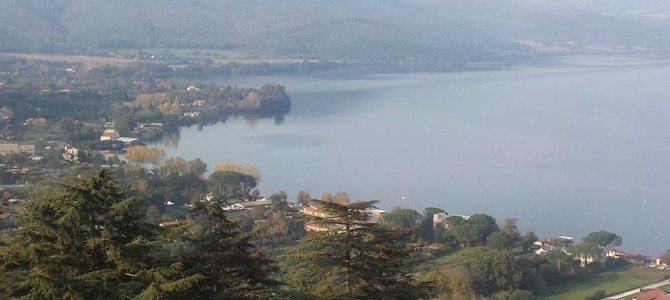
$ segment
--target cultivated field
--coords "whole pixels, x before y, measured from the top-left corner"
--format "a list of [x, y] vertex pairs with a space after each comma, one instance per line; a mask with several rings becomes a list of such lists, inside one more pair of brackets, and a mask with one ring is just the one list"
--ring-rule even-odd
[[129, 59], [106, 57], [85, 56], [77, 55], [40, 54], [7, 53], [0, 53], [0, 59], [7, 57], [12, 58], [16, 58], [30, 60], [35, 60], [57, 62], [63, 62], [83, 65], [86, 68], [93, 68], [105, 66], [126, 66], [137, 63], [137, 61]]

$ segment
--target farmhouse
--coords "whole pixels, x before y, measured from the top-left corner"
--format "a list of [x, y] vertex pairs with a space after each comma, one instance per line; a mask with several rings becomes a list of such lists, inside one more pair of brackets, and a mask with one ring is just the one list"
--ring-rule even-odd
[[114, 141], [118, 139], [119, 137], [118, 133], [113, 129], [105, 129], [100, 137], [100, 141]]

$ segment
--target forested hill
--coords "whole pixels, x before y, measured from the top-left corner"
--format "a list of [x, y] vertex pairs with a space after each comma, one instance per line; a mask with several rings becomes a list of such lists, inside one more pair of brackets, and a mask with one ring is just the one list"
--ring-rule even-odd
[[[507, 1], [465, 0], [286, 0], [279, 1], [259, 0], [141, 0], [0, 0], [0, 18], [3, 24], [0, 28], [0, 51], [31, 52], [64, 52], [76, 50], [126, 48], [191, 48], [236, 50], [253, 55], [358, 60], [397, 61], [428, 60], [436, 64], [458, 61], [479, 61], [506, 60], [529, 55], [528, 41], [558, 46], [570, 40], [578, 45], [635, 46], [656, 46], [662, 44], [658, 35], [665, 27], [663, 11], [652, 10], [666, 8], [655, 0], [634, 1], [630, 9], [617, 0], [618, 10], [611, 14], [596, 4], [590, 6], [583, 3], [602, 3], [604, 0], [560, 1], [566, 5], [551, 5], [552, 1], [511, 0]], [[629, 17], [631, 11], [636, 11], [639, 18]]]
[[386, 60], [401, 57], [479, 56], [494, 55], [493, 49], [504, 49], [516, 47], [514, 43], [486, 36], [483, 32], [438, 17], [425, 8], [395, 0], [316, 0], [286, 0], [278, 1], [256, 0], [194, 0], [190, 1], [150, 0], [144, 1], [122, 0], [113, 1], [95, 0], [0, 0], [3, 8], [0, 14], [3, 25], [0, 29], [0, 48], [5, 51], [38, 52], [92, 48], [175, 48], [232, 49], [263, 56], [276, 56], [360, 60]]

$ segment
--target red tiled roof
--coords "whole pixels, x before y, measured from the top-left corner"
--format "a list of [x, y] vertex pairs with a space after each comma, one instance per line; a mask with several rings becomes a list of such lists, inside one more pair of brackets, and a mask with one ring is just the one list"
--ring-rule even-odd
[[644, 292], [640, 293], [633, 297], [633, 300], [653, 300], [659, 297], [664, 296], [668, 293], [660, 289], [654, 289]]

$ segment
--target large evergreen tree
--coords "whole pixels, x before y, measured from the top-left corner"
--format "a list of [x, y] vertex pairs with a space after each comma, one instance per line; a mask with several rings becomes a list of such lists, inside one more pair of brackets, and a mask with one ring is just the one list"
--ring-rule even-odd
[[185, 234], [185, 238], [190, 247], [182, 254], [182, 259], [189, 272], [195, 274], [202, 274], [206, 277], [192, 290], [187, 295], [189, 299], [266, 299], [272, 292], [272, 288], [279, 284], [269, 277], [276, 269], [272, 261], [264, 257], [250, 241], [254, 233], [242, 234], [239, 229], [239, 224], [228, 219], [224, 201], [216, 200], [209, 203], [198, 203], [193, 212], [194, 223]]
[[312, 232], [300, 240], [295, 250], [290, 254], [294, 257], [295, 265], [289, 276], [299, 280], [303, 290], [323, 298], [352, 299], [417, 299], [426, 296], [426, 289], [408, 273], [405, 263], [411, 250], [405, 243], [409, 235], [405, 231], [386, 228], [370, 222], [370, 209], [375, 208], [376, 201], [357, 202], [346, 204], [323, 201], [314, 201], [323, 213], [324, 217], [315, 217], [313, 221], [320, 227], [328, 230]]
[[14, 235], [8, 247], [0, 250], [0, 275], [10, 279], [10, 296], [25, 299], [167, 299], [172, 294], [192, 288], [203, 276], [198, 274], [182, 277], [181, 264], [155, 261], [151, 253], [156, 246], [156, 228], [141, 222], [139, 212], [140, 200], [125, 197], [118, 189], [109, 172], [102, 170], [89, 177], [77, 178], [66, 184], [60, 185], [54, 192], [36, 195], [34, 199], [27, 203], [21, 216], [22, 225]]

